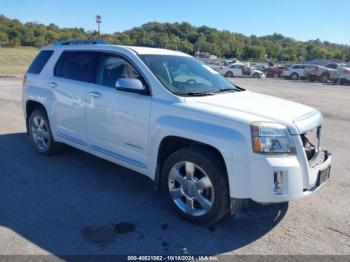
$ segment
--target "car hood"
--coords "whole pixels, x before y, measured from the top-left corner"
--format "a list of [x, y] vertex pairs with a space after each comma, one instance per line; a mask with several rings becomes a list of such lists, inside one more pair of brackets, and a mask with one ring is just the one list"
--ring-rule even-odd
[[226, 93], [209, 96], [191, 98], [191, 103], [195, 103], [199, 107], [217, 114], [223, 113], [222, 114], [235, 116], [235, 113], [240, 113], [249, 114], [249, 118], [251, 122], [256, 121], [271, 121], [281, 123], [287, 126], [292, 134], [301, 134], [321, 124], [322, 120], [322, 116], [320, 112], [308, 106], [283, 99], [275, 97], [248, 91], [241, 91], [243, 92]]

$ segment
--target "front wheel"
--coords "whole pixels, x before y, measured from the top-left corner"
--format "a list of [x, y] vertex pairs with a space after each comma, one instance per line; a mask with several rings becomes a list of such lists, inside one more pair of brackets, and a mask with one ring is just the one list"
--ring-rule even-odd
[[233, 78], [233, 73], [230, 71], [228, 71], [225, 75], [225, 77], [232, 78]]
[[320, 78], [320, 82], [322, 83], [326, 83], [329, 79], [329, 76], [326, 74], [322, 74]]
[[254, 78], [259, 78], [259, 74], [257, 73], [255, 73], [251, 76]]
[[296, 73], [292, 73], [291, 75], [291, 79], [294, 80], [298, 80], [299, 79], [299, 75]]
[[192, 147], [183, 149], [174, 153], [165, 161], [162, 173], [162, 188], [166, 195], [166, 198], [172, 208], [181, 216], [189, 221], [197, 224], [212, 225], [223, 217], [229, 209], [229, 193], [226, 172], [216, 153], [209, 149], [198, 147]]

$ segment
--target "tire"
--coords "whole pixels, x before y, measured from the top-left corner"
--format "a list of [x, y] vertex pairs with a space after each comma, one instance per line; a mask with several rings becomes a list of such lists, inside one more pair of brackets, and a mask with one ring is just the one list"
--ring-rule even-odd
[[329, 78], [328, 74], [322, 74], [320, 77], [320, 82], [322, 83], [326, 83], [329, 79]]
[[252, 78], [259, 78], [259, 74], [258, 73], [254, 73], [252, 76]]
[[309, 76], [309, 81], [311, 82], [315, 82], [317, 80], [316, 77], [317, 76], [311, 76], [313, 75]]
[[348, 83], [349, 83], [349, 81], [343, 78], [342, 78], [338, 80], [335, 80], [335, 82], [337, 85], [339, 81], [339, 85], [344, 85]]
[[227, 71], [229, 72], [226, 72], [225, 77], [232, 78], [233, 78], [233, 73], [231, 71]]
[[173, 210], [183, 218], [195, 224], [207, 225], [211, 225], [217, 222], [226, 215], [229, 209], [229, 192], [226, 172], [224, 167], [216, 153], [209, 149], [202, 147], [190, 147], [178, 151], [169, 156], [163, 166], [161, 180], [163, 192], [166, 196], [167, 201]]
[[294, 80], [298, 80], [299, 79], [299, 75], [296, 73], [292, 73], [291, 75], [291, 79]]
[[64, 145], [55, 141], [52, 134], [49, 122], [46, 111], [43, 109], [35, 109], [30, 115], [28, 122], [28, 132], [32, 146], [39, 154], [46, 155], [51, 155], [59, 152], [64, 149]]

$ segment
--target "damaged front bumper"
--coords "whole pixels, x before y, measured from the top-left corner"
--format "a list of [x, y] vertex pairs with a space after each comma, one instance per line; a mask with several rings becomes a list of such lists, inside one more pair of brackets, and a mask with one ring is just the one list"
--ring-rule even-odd
[[[235, 198], [234, 196], [231, 198], [230, 207], [231, 214], [237, 214], [242, 208], [246, 207], [249, 199], [259, 203], [278, 203], [291, 201], [308, 195], [316, 191], [323, 186], [330, 176], [332, 157], [330, 153], [326, 151], [320, 151], [318, 161], [313, 163], [313, 165], [309, 164], [307, 175], [307, 183], [304, 179], [304, 175], [306, 175], [302, 170], [297, 157], [268, 157], [259, 159], [255, 162], [256, 170], [251, 172], [255, 179], [249, 181], [251, 182], [249, 195], [245, 198]], [[259, 173], [255, 171], [259, 169]]]
[[309, 187], [304, 189], [304, 195], [306, 195], [315, 191], [321, 187], [329, 178], [330, 174], [332, 159], [331, 153], [327, 151], [321, 151], [318, 158], [316, 163], [310, 163], [309, 176]]

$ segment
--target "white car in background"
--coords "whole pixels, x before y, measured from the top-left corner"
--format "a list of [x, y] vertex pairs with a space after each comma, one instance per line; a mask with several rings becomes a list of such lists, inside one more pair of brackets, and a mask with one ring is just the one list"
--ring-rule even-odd
[[231, 77], [229, 78], [236, 77], [244, 77], [261, 78], [265, 78], [265, 75], [262, 71], [254, 69], [244, 64], [240, 63], [235, 63], [228, 66], [217, 66], [211, 67], [226, 77]]
[[291, 66], [286, 70], [284, 70], [282, 75], [284, 78], [288, 78], [294, 80], [298, 80], [302, 78], [306, 77], [305, 72], [305, 68], [312, 66], [314, 65], [296, 64], [295, 64]]

